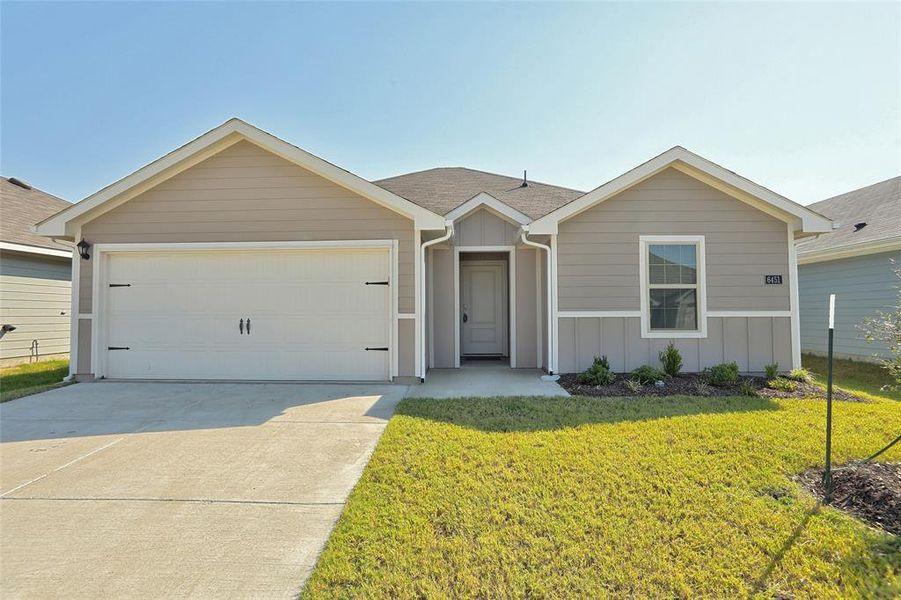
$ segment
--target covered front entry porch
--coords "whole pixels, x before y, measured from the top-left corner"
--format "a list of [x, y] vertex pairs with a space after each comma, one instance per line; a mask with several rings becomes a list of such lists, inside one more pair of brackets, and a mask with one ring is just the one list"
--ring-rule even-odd
[[457, 221], [451, 238], [426, 248], [425, 273], [425, 355], [428, 378], [441, 377], [440, 370], [470, 366], [480, 374], [488, 370], [500, 368], [547, 371], [547, 303], [547, 280], [544, 270], [546, 259], [541, 249], [521, 243], [521, 226], [482, 207]]

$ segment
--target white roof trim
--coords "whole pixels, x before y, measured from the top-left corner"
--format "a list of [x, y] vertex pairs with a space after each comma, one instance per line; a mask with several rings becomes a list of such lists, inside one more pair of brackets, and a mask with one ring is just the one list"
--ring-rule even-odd
[[486, 208], [496, 214], [520, 225], [524, 225], [531, 222], [531, 218], [519, 211], [485, 192], [481, 192], [469, 200], [447, 213], [446, 218], [455, 221], [460, 220], [482, 207]]
[[5, 250], [38, 255], [42, 255], [66, 258], [70, 258], [72, 255], [71, 251], [47, 248], [9, 242], [0, 242], [0, 250]]
[[793, 225], [794, 230], [815, 233], [832, 231], [832, 222], [827, 218], [693, 153], [681, 147], [677, 146], [593, 190], [533, 222], [529, 231], [534, 234], [556, 234], [558, 223], [572, 217], [670, 167], [675, 168], [738, 199]]
[[897, 237], [890, 238], [862, 243], [853, 244], [805, 252], [803, 243], [797, 245], [798, 257], [798, 264], [808, 264], [880, 253], [901, 250], [901, 238]]
[[55, 215], [37, 224], [33, 229], [37, 234], [49, 236], [73, 236], [76, 225], [91, 219], [238, 142], [246, 140], [366, 198], [413, 220], [416, 228], [425, 230], [444, 229], [444, 218], [343, 169], [309, 153], [239, 119], [233, 118], [177, 149]]

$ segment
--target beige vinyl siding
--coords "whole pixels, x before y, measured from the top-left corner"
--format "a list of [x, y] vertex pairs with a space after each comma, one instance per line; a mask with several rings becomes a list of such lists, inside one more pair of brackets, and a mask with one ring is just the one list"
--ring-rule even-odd
[[594, 356], [606, 355], [614, 372], [627, 372], [645, 364], [660, 366], [658, 354], [671, 340], [679, 349], [683, 359], [683, 372], [698, 372], [704, 368], [725, 362], [735, 361], [742, 372], [762, 372], [767, 364], [778, 363], [784, 370], [791, 367], [790, 319], [786, 317], [711, 317], [708, 321], [708, 337], [703, 339], [649, 339], [641, 337], [640, 319], [636, 317], [569, 317], [559, 319], [559, 368], [561, 373], [579, 372], [589, 367]]
[[432, 279], [433, 290], [431, 295], [433, 304], [430, 308], [434, 311], [432, 319], [434, 339], [433, 344], [435, 354], [431, 364], [436, 368], [455, 368], [454, 351], [455, 320], [454, 311], [454, 270], [453, 266], [454, 254], [452, 250], [447, 248], [433, 248], [432, 253], [434, 268]]
[[516, 368], [537, 368], [537, 339], [536, 272], [535, 262], [537, 250], [527, 247], [516, 249], [516, 279], [514, 283], [516, 292]]
[[517, 239], [519, 227], [483, 208], [475, 211], [455, 225], [454, 245], [459, 246], [505, 246], [514, 245]]
[[[414, 254], [414, 228], [411, 220], [285, 160], [247, 141], [242, 141], [158, 185], [82, 226], [82, 237], [91, 243], [236, 242], [396, 239], [399, 243], [398, 311], [403, 314], [415, 311]], [[79, 289], [80, 312], [89, 313], [92, 306], [92, 261], [82, 261]], [[413, 350], [401, 345], [414, 342], [403, 325], [399, 337], [399, 375], [412, 375]], [[85, 363], [79, 359], [79, 372]]]
[[[789, 288], [788, 235], [785, 223], [674, 169], [670, 168], [606, 201], [559, 224], [558, 239], [558, 310], [638, 310], [640, 301], [639, 278], [639, 235], [705, 235], [707, 301], [708, 311], [790, 310]], [[764, 275], [782, 274], [783, 286], [764, 286]]]
[[69, 259], [30, 255], [22, 253], [2, 252], [0, 256], [0, 323], [13, 325], [18, 328], [0, 339], [0, 364], [10, 364], [31, 358], [33, 341], [37, 340], [38, 357], [66, 355], [69, 351], [71, 296], [71, 263]]

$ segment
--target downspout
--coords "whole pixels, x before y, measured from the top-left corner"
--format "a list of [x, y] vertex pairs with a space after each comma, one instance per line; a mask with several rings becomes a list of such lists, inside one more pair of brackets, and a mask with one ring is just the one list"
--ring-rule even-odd
[[419, 376], [421, 384], [425, 382], [426, 369], [425, 318], [426, 310], [432, 310], [434, 307], [426, 307], [426, 301], [427, 297], [426, 290], [426, 270], [425, 257], [427, 248], [436, 244], [446, 241], [452, 237], [454, 233], [454, 226], [452, 221], [446, 221], [445, 226], [445, 234], [441, 237], [431, 240], [420, 245], [420, 292], [421, 296], [420, 300], [421, 314], [419, 315], [420, 331], [418, 332], [420, 343], [420, 371]]
[[547, 280], [547, 300], [545, 303], [547, 311], [546, 321], [547, 325], [547, 362], [549, 375], [554, 375], [552, 354], [554, 343], [552, 339], [552, 317], [553, 317], [551, 297], [551, 250], [549, 246], [532, 241], [527, 239], [528, 231], [528, 226], [522, 226], [521, 241], [526, 245], [545, 251], [546, 261], [546, 267], [545, 272]]

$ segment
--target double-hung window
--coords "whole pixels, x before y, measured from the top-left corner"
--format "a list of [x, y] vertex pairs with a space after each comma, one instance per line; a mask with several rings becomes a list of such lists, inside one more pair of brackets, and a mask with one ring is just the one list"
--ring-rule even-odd
[[641, 300], [642, 337], [706, 337], [706, 299], [704, 257], [704, 236], [640, 236]]

